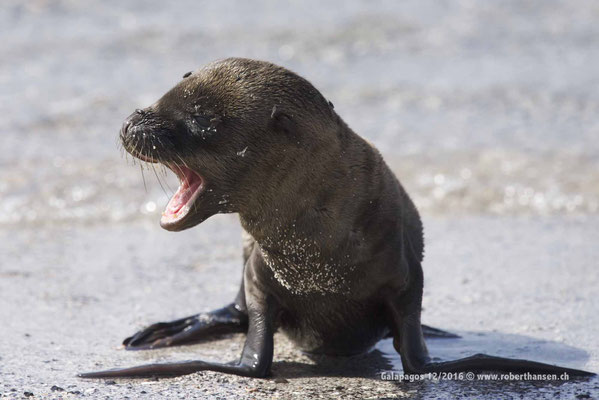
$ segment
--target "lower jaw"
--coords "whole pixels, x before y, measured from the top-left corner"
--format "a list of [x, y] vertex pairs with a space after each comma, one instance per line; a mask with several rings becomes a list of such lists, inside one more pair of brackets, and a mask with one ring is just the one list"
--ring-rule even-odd
[[160, 222], [160, 226], [164, 229], [170, 231], [180, 231], [186, 228], [187, 222], [190, 216], [187, 210], [186, 214], [176, 219], [169, 218], [168, 216], [162, 216]]

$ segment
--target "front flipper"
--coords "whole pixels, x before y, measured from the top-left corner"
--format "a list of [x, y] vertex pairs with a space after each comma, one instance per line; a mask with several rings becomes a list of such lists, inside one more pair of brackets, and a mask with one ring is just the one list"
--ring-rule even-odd
[[124, 340], [123, 345], [129, 350], [134, 350], [151, 349], [172, 346], [194, 343], [212, 336], [220, 334], [243, 332], [247, 331], [247, 323], [248, 319], [247, 315], [243, 312], [233, 303], [225, 307], [210, 312], [202, 313], [170, 322], [154, 324], [140, 331], [131, 337]]
[[205, 370], [221, 372], [250, 377], [264, 377], [269, 373], [273, 356], [273, 346], [274, 322], [278, 307], [272, 297], [264, 294], [256, 289], [252, 289], [251, 293], [247, 293], [248, 319], [248, 334], [240, 360], [232, 363], [222, 363], [206, 362], [201, 360], [172, 363], [143, 365], [130, 368], [116, 369], [81, 374], [77, 376], [84, 378], [139, 378], [148, 377], [179, 376]]
[[169, 377], [185, 375], [205, 370], [221, 372], [250, 377], [264, 377], [269, 373], [273, 355], [273, 336], [274, 332], [273, 323], [273, 313], [268, 310], [267, 314], [255, 311], [250, 313], [249, 329], [247, 339], [240, 360], [232, 363], [217, 363], [198, 360], [173, 363], [150, 364], [127, 368], [109, 370], [78, 374], [82, 378], [136, 378], [159, 377]]

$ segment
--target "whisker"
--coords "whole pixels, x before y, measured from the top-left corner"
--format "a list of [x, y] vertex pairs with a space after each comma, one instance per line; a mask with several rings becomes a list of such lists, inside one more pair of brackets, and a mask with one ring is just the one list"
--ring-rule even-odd
[[163, 165], [161, 165], [162, 171], [163, 169], [163, 174], [164, 182], [167, 187], [171, 193], [172, 193], [176, 192], [174, 191], [173, 190], [168, 183], [168, 177], [166, 167]]
[[147, 194], [147, 192], [148, 192], [145, 178], [142, 164], [140, 161], [140, 168], [142, 176], [143, 184], [144, 182], [144, 188]]
[[[190, 169], [186, 163], [182, 158], [181, 156], [177, 155], [178, 159], [181, 161], [182, 165], [188, 169]], [[176, 164], [176, 166], [179, 170], [182, 176], [186, 176], [185, 175], [182, 170], [180, 166]]]
[[184, 166], [189, 169], [190, 169], [189, 167], [183, 158], [179, 155], [177, 155], [177, 156], [181, 162], [183, 166]]
[[[165, 182], [166, 184], [167, 171], [165, 165], [161, 163], [160, 166], [161, 167], [160, 170], [161, 172], [165, 178]], [[160, 137], [156, 138], [162, 150], [163, 148], [164, 150], [164, 144], [160, 138], [158, 138]]]
[[155, 165], [152, 165], [152, 169], [160, 186], [164, 193], [167, 197], [168, 198], [169, 196], [164, 188], [160, 179], [158, 175], [154, 166]]
[[[160, 162], [158, 162], [160, 166], [159, 168], [159, 172], [163, 175], [164, 180], [164, 184], [173, 195], [175, 193], [174, 192], [168, 183], [167, 177], [167, 173], [166, 168], [164, 164]], [[156, 169], [153, 164], [154, 173], [162, 188], [165, 193], [168, 196], [162, 184], [162, 181]], [[162, 141], [159, 137], [154, 138], [158, 143], [160, 148], [163, 149], [164, 145]]]
[[185, 160], [182, 160], [185, 167], [189, 169], [190, 169], [190, 168], [186, 162]]

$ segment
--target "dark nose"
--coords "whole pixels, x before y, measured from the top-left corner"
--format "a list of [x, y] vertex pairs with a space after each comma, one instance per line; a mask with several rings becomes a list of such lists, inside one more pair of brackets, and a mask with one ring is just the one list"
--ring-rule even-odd
[[127, 117], [123, 123], [120, 133], [121, 139], [124, 140], [128, 135], [132, 129], [134, 127], [140, 124], [143, 120], [147, 114], [147, 111], [140, 109], [136, 109], [131, 115]]

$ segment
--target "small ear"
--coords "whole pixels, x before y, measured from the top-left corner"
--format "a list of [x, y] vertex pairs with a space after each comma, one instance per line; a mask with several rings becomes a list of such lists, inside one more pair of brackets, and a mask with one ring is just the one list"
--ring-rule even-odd
[[276, 130], [289, 134], [293, 134], [297, 131], [295, 122], [292, 117], [292, 116], [286, 113], [278, 107], [275, 104], [272, 109], [270, 121], [271, 126]]

